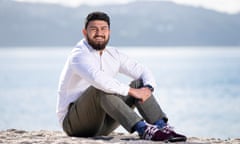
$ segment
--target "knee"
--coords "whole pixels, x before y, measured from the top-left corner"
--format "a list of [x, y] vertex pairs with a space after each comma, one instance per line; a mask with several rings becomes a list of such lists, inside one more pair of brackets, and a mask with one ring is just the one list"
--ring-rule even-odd
[[90, 86], [84, 91], [88, 92], [86, 91], [97, 92], [99, 90], [95, 88], [96, 87]]

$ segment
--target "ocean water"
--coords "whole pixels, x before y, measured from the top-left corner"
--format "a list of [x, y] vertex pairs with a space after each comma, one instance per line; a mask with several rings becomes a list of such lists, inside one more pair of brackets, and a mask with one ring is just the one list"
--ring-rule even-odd
[[[155, 75], [158, 85], [154, 94], [163, 109], [168, 115], [170, 124], [175, 127], [176, 131], [182, 132], [188, 136], [224, 138], [231, 138], [240, 137], [240, 105], [240, 47], [170, 47], [120, 47], [119, 49], [138, 61], [148, 66]], [[0, 48], [0, 130], [3, 130], [12, 128], [30, 130], [61, 130], [55, 113], [57, 90], [58, 80], [60, 73], [71, 47], [43, 47], [33, 47], [31, 48]], [[122, 81], [128, 83], [132, 79], [122, 76], [117, 77]], [[126, 132], [121, 126], [115, 131]]]

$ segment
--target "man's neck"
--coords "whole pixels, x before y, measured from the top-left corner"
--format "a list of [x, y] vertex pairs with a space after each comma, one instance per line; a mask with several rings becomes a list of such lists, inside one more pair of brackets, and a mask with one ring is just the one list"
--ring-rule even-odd
[[103, 50], [99, 51], [100, 56], [102, 56], [103, 52]]

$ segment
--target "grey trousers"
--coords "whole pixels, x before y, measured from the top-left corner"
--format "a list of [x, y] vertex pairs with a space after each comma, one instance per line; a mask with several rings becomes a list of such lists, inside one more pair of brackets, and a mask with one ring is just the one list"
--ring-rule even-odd
[[[91, 86], [73, 103], [69, 104], [69, 110], [63, 121], [63, 130], [70, 136], [85, 137], [89, 137], [103, 135], [108, 135], [121, 124], [127, 131], [131, 133], [134, 132], [134, 127], [137, 122], [144, 120], [149, 123], [153, 124], [158, 120], [162, 118], [168, 120], [166, 116], [153, 96], [152, 96], [143, 103], [141, 103], [136, 99], [130, 96], [123, 96], [114, 94], [106, 93]], [[130, 84], [131, 87], [138, 88], [143, 86], [142, 81], [140, 80], [136, 80]], [[139, 112], [142, 117], [139, 116], [134, 110], [135, 106]]]

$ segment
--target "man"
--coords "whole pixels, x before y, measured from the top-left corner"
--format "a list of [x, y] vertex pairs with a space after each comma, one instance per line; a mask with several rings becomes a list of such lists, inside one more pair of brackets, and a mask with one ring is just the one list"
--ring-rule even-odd
[[[108, 15], [102, 12], [91, 12], [86, 18], [85, 27], [82, 31], [84, 38], [76, 46], [72, 51], [69, 56], [60, 77], [58, 96], [57, 114], [65, 132], [68, 136], [89, 137], [101, 135], [108, 135], [121, 124], [130, 133], [137, 131], [141, 139], [160, 141], [186, 141], [186, 137], [176, 133], [171, 129], [167, 123], [167, 118], [152, 94], [156, 85], [155, 80], [150, 70], [136, 62], [117, 50], [116, 48], [106, 46], [110, 37], [110, 19]], [[114, 77], [119, 73], [121, 73], [133, 78], [133, 82], [129, 85], [122, 83]], [[141, 117], [134, 111], [134, 107], [136, 107], [141, 115]]]

